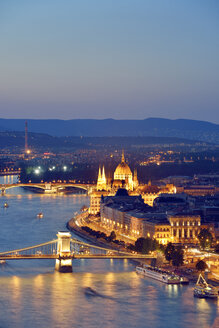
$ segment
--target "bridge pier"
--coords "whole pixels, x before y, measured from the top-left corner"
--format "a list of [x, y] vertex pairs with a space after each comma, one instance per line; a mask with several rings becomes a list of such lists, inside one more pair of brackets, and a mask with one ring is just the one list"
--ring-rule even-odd
[[1, 195], [4, 196], [5, 194], [5, 188], [2, 188], [1, 191]]
[[56, 259], [55, 269], [60, 272], [72, 272], [72, 261], [70, 247], [70, 242], [71, 234], [68, 232], [63, 232], [59, 231], [57, 235], [58, 239], [57, 251], [57, 255], [60, 257]]

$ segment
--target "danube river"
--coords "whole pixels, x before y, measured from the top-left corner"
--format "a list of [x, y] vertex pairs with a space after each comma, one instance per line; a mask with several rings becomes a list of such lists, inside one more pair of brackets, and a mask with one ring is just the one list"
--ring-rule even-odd
[[[64, 273], [54, 272], [54, 260], [19, 260], [0, 265], [0, 296], [0, 327], [5, 328], [66, 327], [106, 328], [147, 327], [164, 328], [209, 327], [219, 327], [219, 321], [218, 314], [219, 302], [211, 300], [197, 299], [193, 297], [192, 285], [184, 286], [168, 286], [156, 281], [138, 276], [135, 272], [134, 264], [125, 260], [73, 260], [73, 273]], [[9, 190], [5, 196], [0, 197], [0, 218], [1, 222], [0, 237], [0, 251], [24, 247], [55, 239], [58, 230], [66, 230], [65, 226], [67, 221], [85, 204], [89, 203], [87, 196], [62, 195], [48, 195], [34, 194], [18, 188]], [[90, 287], [98, 293], [94, 296], [86, 295], [86, 287]], [[36, 217], [39, 212], [43, 212], [44, 218], [40, 220]], [[9, 204], [9, 208], [3, 208], [4, 202]]]

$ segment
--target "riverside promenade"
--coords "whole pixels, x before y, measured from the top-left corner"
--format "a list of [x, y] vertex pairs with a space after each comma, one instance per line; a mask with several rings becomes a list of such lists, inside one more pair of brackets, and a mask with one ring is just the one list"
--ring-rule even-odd
[[[84, 213], [79, 214], [68, 221], [66, 225], [67, 229], [71, 231], [79, 237], [86, 240], [87, 241], [98, 246], [116, 250], [124, 251], [128, 252], [130, 251], [126, 248], [120, 245], [118, 245], [112, 242], [108, 242], [104, 239], [102, 238], [98, 238], [89, 234], [89, 233], [82, 229], [82, 226], [87, 226], [93, 229], [94, 230], [103, 232], [107, 234], [109, 234], [109, 232], [105, 229], [95, 222], [96, 223], [91, 223], [87, 222], [88, 216], [89, 216], [88, 212], [84, 212]], [[120, 235], [116, 236], [120, 239]], [[139, 263], [139, 259], [135, 261]]]
[[128, 250], [120, 246], [110, 242], [106, 242], [103, 238], [97, 238], [94, 236], [92, 236], [81, 228], [82, 227], [76, 224], [76, 220], [77, 219], [73, 218], [69, 220], [66, 225], [67, 229], [71, 231], [75, 234], [81, 238], [82, 238], [91, 243], [101, 247], [105, 247], [111, 249], [119, 250], [123, 250], [127, 251]]

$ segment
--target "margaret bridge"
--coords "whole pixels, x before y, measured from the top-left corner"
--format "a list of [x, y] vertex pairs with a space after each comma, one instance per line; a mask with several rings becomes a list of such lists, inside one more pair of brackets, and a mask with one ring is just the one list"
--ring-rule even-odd
[[72, 260], [77, 259], [145, 259], [151, 259], [155, 256], [149, 255], [135, 254], [123, 251], [105, 248], [92, 245], [83, 242], [76, 239], [71, 238], [71, 234], [68, 232], [59, 231], [57, 234], [57, 239], [37, 245], [15, 250], [0, 252], [0, 261], [3, 262], [7, 260], [42, 259], [55, 259], [55, 269], [61, 272], [72, 272]]
[[48, 194], [63, 192], [66, 188], [72, 187], [83, 190], [88, 194], [93, 190], [94, 185], [90, 184], [70, 183], [63, 183], [59, 182], [61, 183], [18, 183], [4, 184], [0, 184], [0, 187], [1, 195], [5, 195], [6, 190], [13, 188], [20, 187], [30, 187]]

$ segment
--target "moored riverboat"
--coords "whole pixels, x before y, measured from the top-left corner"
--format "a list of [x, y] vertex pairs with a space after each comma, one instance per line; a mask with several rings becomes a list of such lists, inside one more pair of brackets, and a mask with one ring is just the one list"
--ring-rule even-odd
[[200, 274], [198, 278], [197, 282], [194, 288], [194, 296], [200, 298], [218, 298], [218, 289], [213, 286], [207, 283], [203, 276]]
[[189, 284], [189, 279], [187, 277], [181, 276], [180, 277], [180, 284]]
[[144, 276], [149, 277], [167, 284], [179, 284], [181, 283], [180, 278], [179, 276], [172, 273], [168, 271], [163, 270], [159, 268], [146, 265], [136, 266], [136, 272], [140, 274], [143, 274]]

